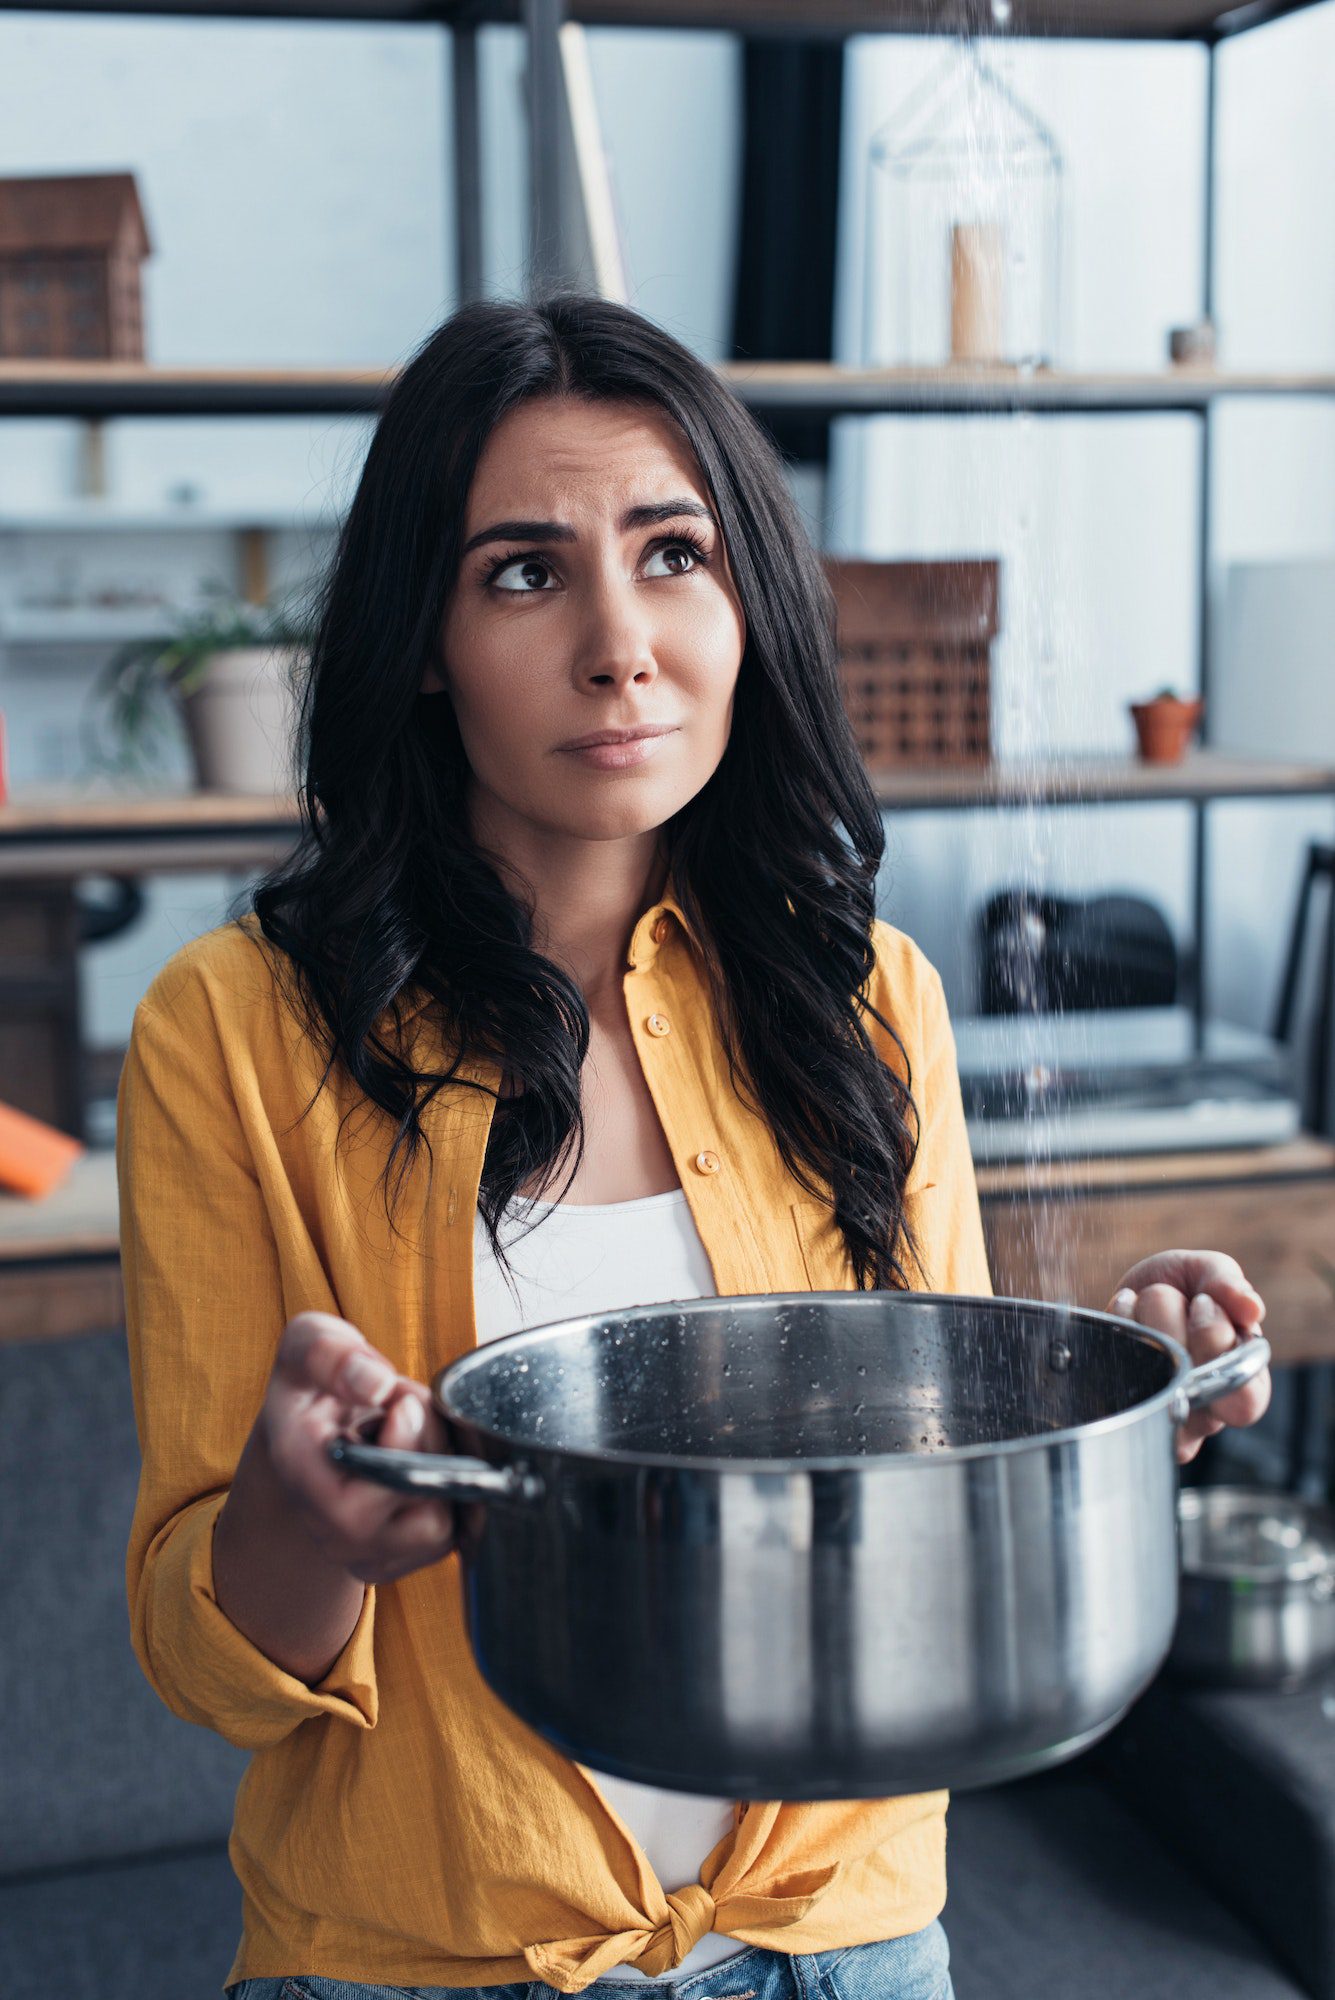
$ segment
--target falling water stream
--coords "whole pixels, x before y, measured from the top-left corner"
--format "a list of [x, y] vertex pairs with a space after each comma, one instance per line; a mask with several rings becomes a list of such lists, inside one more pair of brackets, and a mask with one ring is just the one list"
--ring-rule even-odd
[[[900, 460], [891, 477], [912, 480], [913, 496], [889, 533], [908, 538], [914, 551], [1000, 558], [1001, 618], [992, 675], [992, 753], [1018, 788], [1017, 803], [971, 816], [966, 876], [953, 903], [970, 932], [963, 954], [949, 941], [952, 958], [973, 961], [977, 910], [987, 895], [1003, 888], [1018, 892], [1028, 910], [1046, 893], [1079, 893], [1097, 875], [1094, 833], [1085, 811], [1046, 803], [1056, 764], [1067, 761], [1066, 785], [1078, 781], [1072, 755], [1088, 740], [1080, 694], [1085, 617], [1079, 574], [1068, 545], [1067, 456], [1082, 420], [1048, 421], [1022, 406], [1005, 415], [907, 419], [883, 428]], [[1061, 208], [1052, 191], [1061, 156], [1040, 112], [1042, 58], [1001, 34], [941, 52], [940, 43], [904, 56], [902, 98], [872, 137], [863, 335], [866, 360], [927, 365], [943, 358], [954, 328], [950, 244], [962, 230], [1000, 250], [998, 314], [1002, 348], [1019, 383], [1064, 360], [1060, 324]], [[1088, 1206], [1046, 1199], [1045, 1179], [1062, 1153], [1053, 1048], [1055, 1027], [1068, 1062], [1081, 1066], [1093, 1055], [1087, 1016], [1056, 1023], [1041, 975], [1042, 938], [1036, 913], [1018, 928], [1031, 953], [1011, 966], [1018, 1010], [1005, 1024], [1004, 1066], [1023, 1079], [1021, 1157], [1028, 1172], [1016, 1249], [1023, 1280], [1003, 1270], [1002, 1283], [1047, 1299], [1074, 1300], [1089, 1286], [1080, 1276]], [[922, 893], [911, 866], [892, 886], [889, 914], [912, 932]], [[953, 468], [948, 492], [928, 454]], [[981, 28], [975, 9], [960, 17], [959, 27]], [[956, 994], [956, 1012], [969, 1012], [972, 999]]]
[[[993, 703], [994, 755], [1017, 775], [1021, 804], [979, 820], [988, 879], [1018, 890], [1028, 904], [1051, 892], [1080, 892], [1098, 871], [1090, 818], [1080, 806], [1051, 806], [1045, 798], [1055, 775], [1069, 787], [1080, 769], [1072, 754], [1084, 736], [1080, 692], [1082, 679], [1080, 575], [1066, 551], [1065, 465], [1074, 427], [1070, 419], [1052, 422], [1023, 407], [999, 421], [1008, 426], [1010, 452], [971, 456], [975, 480], [1002, 482], [1000, 490], [973, 493], [975, 511], [996, 521], [1004, 538], [1003, 609], [1004, 633]], [[1035, 1297], [1088, 1304], [1104, 1301], [1078, 1298], [1089, 1204], [1045, 1199], [1046, 1174], [1065, 1149], [1057, 1143], [1062, 1115], [1052, 1100], [1055, 997], [1040, 976], [1043, 926], [1035, 913], [1027, 920], [1013, 1026], [1013, 1068], [1024, 1078], [1022, 1159], [1027, 1170], [1022, 1252]], [[1003, 93], [971, 90], [968, 114], [975, 177], [993, 176], [992, 199], [1009, 249], [1005, 270], [1016, 373], [1033, 376], [1035, 356], [1024, 353], [1021, 331], [1039, 320], [1032, 292], [1046, 280], [1036, 267], [1033, 205], [1040, 197], [1022, 159], [1006, 143], [1003, 127], [1036, 84], [1021, 79], [1022, 51], [1001, 39], [985, 44], [985, 58]], [[1082, 1064], [1092, 1057], [1087, 1015], [1065, 1022], [1062, 1043], [1068, 1058]], [[1036, 359], [1061, 364], [1059, 314], [1051, 325], [1056, 352]], [[977, 189], [964, 188], [962, 201], [979, 200]]]

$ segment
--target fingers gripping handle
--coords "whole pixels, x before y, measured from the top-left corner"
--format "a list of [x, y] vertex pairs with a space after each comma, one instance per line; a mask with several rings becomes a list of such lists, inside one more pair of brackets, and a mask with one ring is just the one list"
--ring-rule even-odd
[[1197, 1410], [1207, 1407], [1251, 1382], [1270, 1364], [1271, 1352], [1268, 1341], [1259, 1332], [1244, 1337], [1229, 1351], [1191, 1370], [1177, 1386], [1172, 1406], [1174, 1423], [1183, 1424]]

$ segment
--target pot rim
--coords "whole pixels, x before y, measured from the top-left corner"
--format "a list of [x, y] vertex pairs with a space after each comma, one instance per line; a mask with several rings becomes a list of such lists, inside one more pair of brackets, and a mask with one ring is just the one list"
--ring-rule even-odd
[[[837, 1300], [843, 1305], [874, 1304], [883, 1292], [806, 1291], [768, 1294], [741, 1294], [705, 1300], [666, 1301], [622, 1311], [585, 1315], [522, 1330], [476, 1345], [434, 1373], [430, 1387], [438, 1414], [514, 1457], [529, 1453], [570, 1464], [660, 1468], [700, 1473], [757, 1476], [881, 1471], [1011, 1457], [1083, 1442], [1141, 1422], [1173, 1404], [1181, 1383], [1195, 1366], [1185, 1348], [1170, 1336], [1107, 1312], [1077, 1307], [1051, 1309], [1070, 1320], [1107, 1326], [1160, 1349], [1175, 1363], [1174, 1374], [1161, 1390], [1140, 1402], [1092, 1422], [1034, 1436], [916, 1452], [888, 1452], [794, 1458], [713, 1456], [694, 1453], [655, 1453], [606, 1447], [596, 1450], [571, 1448], [494, 1430], [455, 1410], [448, 1401], [451, 1382], [484, 1365], [493, 1352], [543, 1345], [604, 1320], [635, 1321], [684, 1306], [764, 1304], [772, 1308], [809, 1306], [813, 1300]], [[984, 1295], [895, 1292], [895, 1299], [986, 1308], [1012, 1306], [1030, 1309], [1045, 1302]]]

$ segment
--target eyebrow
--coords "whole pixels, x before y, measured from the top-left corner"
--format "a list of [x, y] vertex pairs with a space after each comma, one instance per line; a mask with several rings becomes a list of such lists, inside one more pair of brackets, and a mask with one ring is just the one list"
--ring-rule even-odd
[[[498, 522], [474, 534], [464, 545], [461, 556], [465, 556], [476, 548], [490, 542], [518, 540], [572, 543], [578, 539], [576, 531], [569, 524], [555, 521], [530, 519]], [[712, 510], [697, 500], [684, 496], [663, 501], [632, 506], [622, 516], [619, 525], [622, 533], [685, 515], [703, 519], [718, 528]]]

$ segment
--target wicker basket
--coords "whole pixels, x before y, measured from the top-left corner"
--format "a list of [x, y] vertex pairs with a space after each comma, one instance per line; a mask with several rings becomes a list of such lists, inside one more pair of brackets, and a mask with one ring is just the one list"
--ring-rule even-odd
[[840, 670], [845, 703], [867, 765], [873, 771], [913, 765], [977, 765], [990, 759], [990, 648], [998, 628], [998, 560], [874, 562], [825, 559], [825, 568], [837, 602]]

